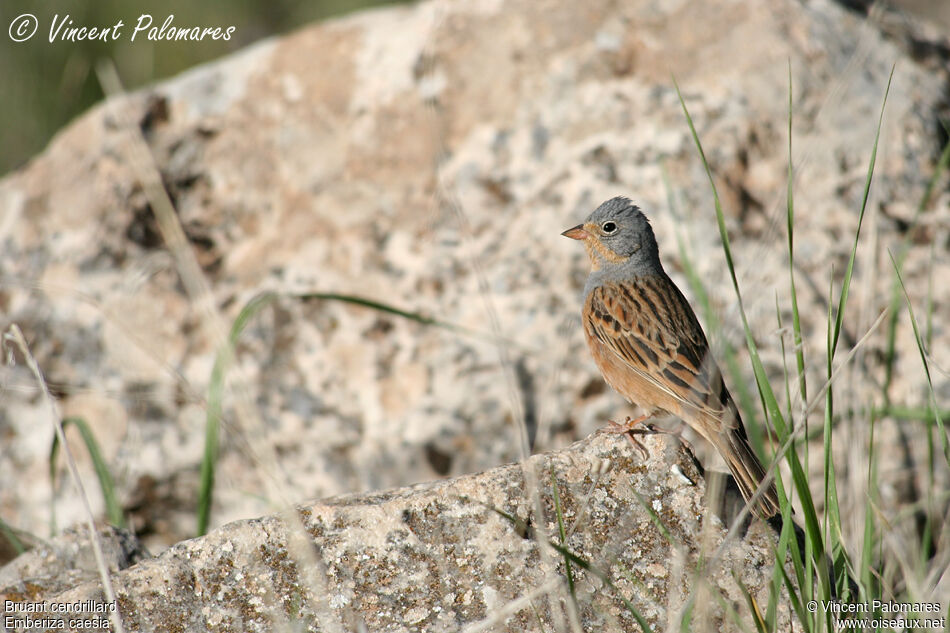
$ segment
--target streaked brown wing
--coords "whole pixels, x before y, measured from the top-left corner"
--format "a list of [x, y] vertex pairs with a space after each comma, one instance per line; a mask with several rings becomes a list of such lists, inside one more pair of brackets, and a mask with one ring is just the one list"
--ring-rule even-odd
[[[715, 361], [708, 352], [708, 344], [701, 327], [686, 299], [665, 274], [661, 276], [639, 277], [630, 281], [608, 283], [594, 289], [591, 294], [587, 325], [593, 335], [628, 367], [683, 403], [729, 423], [734, 428], [741, 424]], [[723, 415], [727, 410], [734, 415]]]

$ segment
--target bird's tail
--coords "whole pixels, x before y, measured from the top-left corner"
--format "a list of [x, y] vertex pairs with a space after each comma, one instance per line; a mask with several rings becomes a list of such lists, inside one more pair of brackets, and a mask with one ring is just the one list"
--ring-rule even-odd
[[[729, 429], [719, 435], [722, 446], [717, 447], [725, 459], [730, 470], [745, 500], [749, 502], [758, 487], [765, 477], [765, 470], [749, 444], [745, 433], [740, 429]], [[761, 518], [768, 519], [780, 511], [777, 492], [774, 482], [770, 482], [767, 488], [763, 490], [751, 506], [752, 512]]]

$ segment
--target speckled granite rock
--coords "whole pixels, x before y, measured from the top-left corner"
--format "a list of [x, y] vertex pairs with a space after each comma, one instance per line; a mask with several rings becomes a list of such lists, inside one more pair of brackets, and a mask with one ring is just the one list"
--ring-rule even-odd
[[[583, 631], [636, 631], [636, 621], [620, 599], [625, 597], [655, 630], [676, 629], [687, 603], [692, 608], [692, 630], [738, 631], [731, 609], [745, 628], [754, 627], [739, 582], [763, 605], [767, 603], [776, 536], [770, 525], [752, 521], [744, 535], [724, 541], [723, 524], [705, 509], [704, 482], [691, 455], [677, 439], [665, 435], [641, 436], [648, 458], [620, 436], [601, 433], [561, 451], [531, 457], [525, 468], [516, 464], [473, 475], [370, 495], [341, 497], [298, 507], [308, 544], [303, 564], [289, 534], [300, 534], [279, 515], [228, 524], [202, 538], [184, 542], [113, 577], [126, 631], [262, 631], [269, 630], [354, 631], [549, 631], [564, 627], [575, 616]], [[536, 537], [559, 541], [552, 480], [556, 485], [569, 549], [608, 575], [610, 585], [573, 564], [577, 615], [569, 616], [564, 604], [569, 600], [563, 558], [553, 549], [539, 547]], [[61, 603], [102, 599], [99, 581], [91, 580], [65, 591], [35, 592], [29, 597]], [[780, 630], [794, 630], [784, 609], [780, 614]], [[501, 516], [499, 512], [530, 522], [529, 530]], [[661, 521], [669, 536], [662, 535], [651, 512]], [[544, 518], [534, 513], [538, 499]], [[701, 555], [703, 572], [696, 573]]]
[[[929, 277], [947, 279], [948, 194], [940, 187], [913, 230], [911, 221], [942, 144], [937, 118], [950, 94], [941, 46], [917, 46], [883, 35], [873, 23], [826, 0], [672, 2], [655, 0], [567, 2], [439, 0], [355, 15], [304, 28], [90, 111], [61, 132], [28, 166], [0, 181], [0, 315], [24, 330], [65, 414], [84, 417], [94, 431], [134, 528], [155, 551], [192, 535], [209, 379], [217, 346], [206, 313], [217, 310], [221, 332], [262, 289], [283, 293], [240, 337], [233, 392], [227, 397], [213, 518], [216, 524], [266, 514], [294, 500], [373, 490], [481, 470], [518, 459], [521, 410], [540, 450], [562, 447], [630, 411], [602, 382], [584, 349], [577, 317], [586, 264], [582, 250], [558, 235], [611, 195], [631, 195], [652, 218], [669, 271], [686, 292], [680, 236], [726, 330], [707, 330], [715, 343], [741, 343], [734, 295], [724, 264], [708, 186], [669, 76], [678, 78], [720, 185], [747, 309], [768, 373], [779, 385], [784, 365], [775, 312], [776, 293], [786, 325], [790, 322], [784, 233], [788, 62], [794, 85], [798, 282], [812, 389], [823, 382], [827, 289], [845, 267], [887, 75], [897, 61], [863, 241], [859, 249], [843, 346], [858, 337], [891, 298], [888, 251], [911, 239], [905, 274], [913, 301], [922, 306]], [[78, 500], [46, 483], [52, 431], [30, 375], [21, 366], [1, 368], [0, 482], [0, 516], [17, 528], [44, 534], [52, 501], [64, 526], [82, 517]], [[836, 430], [842, 492], [865, 509], [866, 466], [850, 448], [868, 443], [869, 424], [860, 410], [881, 398], [883, 327], [839, 382], [838, 410], [857, 409]], [[208, 302], [189, 295], [156, 227], [119, 113], [127, 114], [144, 134], [211, 293]], [[294, 297], [309, 290], [356, 294], [486, 333], [496, 321], [503, 345], [361, 307]], [[916, 406], [928, 400], [907, 317], [899, 322], [892, 402]], [[885, 513], [915, 497], [905, 489], [915, 446], [885, 419], [874, 438], [890, 446], [910, 446], [879, 481]], [[950, 332], [939, 318], [933, 330], [932, 362], [950, 368]], [[933, 315], [950, 314], [950, 294], [934, 293]], [[950, 379], [934, 371], [939, 402], [950, 398]], [[845, 512], [856, 540], [862, 535], [861, 514]], [[93, 482], [93, 470], [77, 445], [82, 472]]]
[[[89, 540], [86, 526], [78, 525], [67, 529], [50, 541], [33, 544], [29, 550], [0, 568], [0, 605], [4, 599], [18, 600], [32, 598], [38, 591], [44, 595], [51, 595], [97, 577], [94, 552]], [[126, 569], [150, 556], [137, 538], [126, 530], [105, 526], [97, 530], [107, 568], [114, 572]]]

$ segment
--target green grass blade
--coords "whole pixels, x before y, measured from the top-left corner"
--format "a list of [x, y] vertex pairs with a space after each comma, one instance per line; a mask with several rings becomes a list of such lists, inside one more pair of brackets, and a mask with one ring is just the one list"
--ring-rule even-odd
[[[793, 428], [794, 424], [792, 405], [792, 399], [787, 359], [787, 351], [785, 343], [785, 338], [782, 333], [779, 337], [779, 342], [782, 362], [783, 376], [783, 381], [787, 406], [786, 407], [786, 413], [790, 428]], [[779, 333], [783, 332], [784, 325], [781, 314], [781, 310], [777, 293], [775, 294], [775, 305], [778, 328]]]
[[[766, 633], [769, 629], [763, 616], [756, 600], [737, 574], [733, 571], [733, 578], [742, 593], [751, 614], [757, 633]], [[733, 624], [740, 629], [744, 629], [741, 622], [738, 618], [738, 614], [734, 611], [729, 604], [723, 604], [723, 608], [732, 615]]]
[[24, 553], [28, 548], [19, 537], [14, 529], [1, 519], [0, 520], [0, 537], [3, 537], [10, 545], [17, 555]]
[[874, 569], [873, 552], [876, 544], [880, 542], [875, 521], [874, 503], [879, 489], [877, 477], [877, 464], [875, 446], [875, 439], [877, 415], [872, 411], [869, 418], [869, 437], [867, 483], [867, 495], [865, 499], [865, 509], [864, 526], [862, 536], [860, 565], [856, 575], [859, 581], [859, 596], [851, 599], [868, 603], [872, 598], [880, 595], [872, 569]]
[[[567, 548], [566, 541], [567, 537], [556, 478], [552, 470], [551, 477], [551, 482], [556, 516], [557, 520], [560, 543], [563, 547]], [[569, 592], [576, 605], [577, 601], [572, 565], [569, 558], [564, 557], [565, 570]]]
[[896, 63], [891, 69], [880, 112], [879, 119], [865, 181], [857, 227], [854, 238], [851, 252], [846, 269], [839, 300], [832, 338], [831, 349], [832, 355], [836, 349], [842, 326], [845, 307], [847, 302], [859, 238], [866, 210], [876, 162], [876, 157], [887, 99], [896, 67]]
[[[804, 522], [804, 528], [807, 538], [806, 542], [814, 547], [816, 553], [823, 553], [824, 549], [822, 533], [814, 501], [808, 483], [806, 474], [798, 461], [789, 460], [792, 473], [792, 483], [801, 503]], [[794, 454], [789, 451], [789, 455]]]
[[868, 603], [872, 598], [881, 595], [875, 579], [873, 553], [875, 547], [880, 541], [875, 520], [874, 501], [879, 489], [877, 473], [877, 464], [875, 448], [876, 416], [872, 413], [870, 417], [869, 442], [868, 451], [867, 494], [865, 498], [865, 508], [864, 527], [862, 535], [860, 565], [856, 575], [859, 581], [859, 595], [851, 600], [859, 599]]
[[199, 481], [199, 495], [197, 507], [197, 536], [201, 536], [207, 533], [213, 497], [214, 485], [214, 474], [218, 456], [220, 425], [221, 421], [224, 371], [223, 351], [218, 354], [212, 370], [211, 379], [209, 384], [205, 431], [205, 441]]
[[[822, 555], [826, 554], [834, 559], [835, 549], [837, 544], [831, 537], [830, 525], [836, 521], [840, 521], [840, 515], [833, 511], [832, 505], [836, 507], [835, 471], [833, 458], [831, 434], [834, 408], [833, 389], [830, 384], [824, 395], [825, 403], [822, 430], [822, 454], [823, 464], [822, 493], [826, 510], [823, 517], [822, 528], [825, 550]], [[829, 280], [826, 322], [826, 366], [827, 376], [830, 381], [833, 374], [835, 319], [833, 311], [834, 275], [834, 266]], [[816, 564], [819, 574], [827, 569], [823, 559], [816, 558]], [[827, 592], [831, 592], [831, 587], [826, 576], [819, 575]]]
[[[798, 588], [804, 585], [794, 583], [782, 566], [778, 566], [778, 569], [784, 582], [789, 598], [793, 612], [797, 615], [799, 621], [803, 626], [809, 622], [809, 615], [804, 608], [804, 604], [798, 593]], [[771, 630], [776, 630], [773, 626]], [[811, 630], [806, 628], [805, 630]]]
[[[905, 301], [910, 318], [918, 350], [924, 370], [929, 390], [929, 395], [934, 412], [933, 421], [938, 429], [942, 445], [945, 460], [950, 466], [950, 443], [942, 417], [937, 414], [939, 410], [926, 351], [915, 314], [901, 274], [893, 255], [889, 252]], [[932, 426], [928, 430], [928, 435], [932, 435]]]
[[690, 633], [692, 629], [691, 628], [692, 617], [695, 603], [693, 600], [690, 600], [683, 610], [680, 622], [680, 629], [681, 633]]
[[[117, 499], [112, 478], [103, 458], [95, 437], [85, 420], [79, 417], [69, 417], [62, 420], [62, 426], [64, 433], [70, 425], [75, 426], [79, 431], [92, 463], [102, 492], [107, 516], [110, 524], [120, 528], [126, 526], [122, 508]], [[56, 461], [60, 447], [58, 436], [54, 435], [49, 457], [49, 467], [50, 479], [54, 492], [56, 485]]]
[[[936, 239], [931, 244], [928, 272], [928, 287], [926, 305], [926, 323], [925, 328], [924, 341], [926, 348], [932, 349], [933, 323], [933, 311], [934, 303], [933, 299], [934, 295], [933, 278], [933, 273], [935, 269], [934, 263], [936, 250]], [[950, 147], [950, 142], [947, 146]]]
[[[833, 456], [832, 430], [833, 426], [833, 388], [826, 390], [823, 423], [822, 447], [823, 451], [823, 485], [825, 510], [823, 528], [826, 546], [830, 551], [835, 570], [840, 568], [841, 543], [833, 526], [840, 526], [840, 515], [836, 485], [836, 471]], [[832, 303], [829, 296], [829, 309], [827, 370], [829, 381], [832, 375], [833, 344], [833, 325], [831, 319], [830, 307]], [[836, 579], [841, 576], [836, 574]]]
[[[865, 505], [865, 517], [862, 544], [860, 566], [858, 577], [860, 581], [860, 601], [869, 602], [871, 597], [881, 595], [873, 587], [873, 553], [874, 545], [878, 541], [875, 528], [873, 507], [869, 498]], [[876, 490], [873, 486], [876, 478], [873, 473], [873, 460], [870, 460], [868, 478], [868, 491]]]
[[[890, 402], [890, 388], [893, 378], [893, 369], [896, 358], [896, 337], [897, 327], [901, 312], [898, 308], [902, 300], [899, 282], [895, 278], [892, 288], [888, 320], [884, 364], [885, 374], [882, 386], [882, 393], [886, 408]], [[917, 206], [914, 217], [904, 237], [896, 259], [898, 270], [903, 270], [903, 264], [911, 244], [911, 229], [917, 225], [920, 215], [929, 203], [934, 189], [950, 165], [950, 140], [945, 145], [933, 173]], [[932, 311], [928, 309], [928, 315], [925, 341], [929, 341], [932, 330], [930, 316]], [[929, 283], [932, 283], [932, 276], [933, 266], [930, 270]], [[936, 243], [932, 243], [932, 249]]]
[[[857, 249], [869, 198], [876, 162], [876, 158], [887, 100], [896, 67], [891, 69], [881, 106], [879, 117], [866, 175], [857, 225], [848, 262], [846, 267], [834, 321], [829, 336], [827, 369], [829, 380], [832, 374], [833, 361], [842, 328], [853, 272]], [[841, 523], [834, 464], [832, 457], [833, 388], [826, 391], [826, 405], [824, 415], [824, 448], [826, 512], [825, 516], [826, 534], [831, 540], [832, 558], [836, 572], [841, 572], [851, 567], [840, 530]], [[848, 590], [846, 573], [837, 573], [838, 596]]]
[[265, 307], [278, 298], [278, 294], [267, 292], [253, 297], [241, 310], [232, 325], [226, 346], [217, 352], [209, 383], [208, 392], [204, 450], [200, 473], [199, 494], [197, 510], [197, 536], [205, 535], [209, 524], [213, 499], [215, 470], [219, 452], [219, 438], [223, 407], [224, 383], [227, 370], [233, 359], [235, 344], [250, 321]]
[[775, 555], [775, 564], [773, 568], [773, 574], [769, 599], [764, 620], [767, 630], [772, 631], [776, 630], [778, 604], [785, 574], [784, 565], [789, 553], [789, 545], [795, 535], [790, 509], [786, 512], [783, 508], [783, 519], [782, 528], [774, 551]]
[[292, 296], [306, 301], [313, 300], [323, 300], [336, 301], [364, 307], [401, 317], [425, 325], [433, 326], [481, 338], [490, 338], [490, 335], [473, 330], [417, 312], [408, 311], [368, 298], [350, 294], [310, 292], [312, 293], [300, 293]]
[[[802, 402], [807, 402], [807, 392], [803, 342], [794, 271], [794, 204], [793, 185], [794, 181], [792, 143], [793, 103], [791, 64], [789, 59], [788, 69], [789, 77], [788, 123], [788, 165], [786, 215], [787, 226], [788, 262], [791, 300], [793, 337], [800, 391]], [[807, 418], [803, 421], [807, 426]]]

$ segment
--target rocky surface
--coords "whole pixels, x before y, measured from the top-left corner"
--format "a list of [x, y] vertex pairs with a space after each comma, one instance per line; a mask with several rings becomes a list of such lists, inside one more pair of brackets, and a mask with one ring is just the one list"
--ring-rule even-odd
[[[679, 82], [720, 188], [745, 301], [767, 370], [779, 393], [790, 337], [776, 326], [776, 299], [787, 329], [789, 313], [784, 226], [789, 65], [793, 86], [797, 272], [811, 398], [823, 382], [827, 292], [846, 265], [888, 73], [897, 64], [883, 126], [872, 194], [858, 255], [841, 350], [860, 337], [890, 300], [893, 279], [887, 252], [910, 244], [904, 275], [918, 315], [926, 314], [928, 280], [948, 278], [948, 195], [942, 182], [916, 221], [915, 212], [945, 139], [937, 120], [947, 107], [946, 40], [896, 37], [873, 21], [827, 1], [554, 3], [516, 1], [475, 3], [440, 1], [375, 11], [314, 25], [96, 108], [63, 130], [30, 164], [0, 181], [0, 315], [24, 329], [63, 414], [85, 418], [97, 438], [132, 526], [155, 552], [195, 533], [195, 510], [209, 381], [218, 344], [247, 301], [265, 289], [281, 294], [241, 335], [226, 400], [213, 524], [268, 514], [296, 500], [382, 489], [482, 470], [520, 458], [522, 418], [537, 450], [561, 447], [630, 412], [602, 383], [584, 348], [577, 316], [586, 264], [581, 248], [558, 235], [609, 196], [629, 195], [651, 216], [668, 270], [691, 299], [684, 252], [708, 291], [721, 331], [707, 327], [715, 345], [742, 343], [736, 302], [722, 256], [709, 189], [670, 77]], [[3, 368], [0, 435], [0, 517], [17, 528], [44, 534], [53, 502], [61, 526], [80, 519], [82, 506], [68, 488], [50, 491], [47, 473], [52, 432], [44, 401], [17, 354], [15, 366]], [[869, 442], [866, 406], [881, 403], [884, 339], [881, 327], [839, 380], [838, 411], [857, 410], [841, 419], [835, 435], [846, 527], [860, 538], [863, 516], [847, 507], [865, 508], [866, 452], [849, 450]], [[888, 418], [876, 427], [876, 441], [900, 448], [880, 470], [881, 509], [886, 515], [921, 493], [914, 485], [920, 422]], [[201, 279], [168, 252], [143, 184], [150, 172], [125, 121], [141, 132], [174, 205]], [[919, 408], [929, 396], [909, 320], [904, 312], [898, 324], [892, 403]], [[353, 304], [299, 298], [304, 292], [347, 292], [476, 331], [450, 330]], [[931, 362], [950, 367], [949, 295], [934, 291]], [[744, 355], [729, 386], [755, 394]], [[950, 397], [947, 374], [934, 370], [938, 402]], [[76, 443], [81, 472], [94, 483], [92, 467]]]
[[[98, 577], [95, 556], [86, 526], [77, 525], [67, 529], [49, 541], [34, 544], [29, 550], [0, 568], [0, 603], [4, 599], [25, 599], [39, 595], [52, 596], [82, 583]], [[108, 526], [99, 528], [97, 536], [101, 546], [106, 567], [113, 573], [126, 569], [150, 556], [139, 540], [128, 531]]]
[[[204, 537], [179, 544], [112, 577], [125, 631], [242, 631], [275, 630], [463, 631], [638, 630], [637, 615], [655, 630], [676, 629], [687, 612], [691, 630], [731, 631], [755, 628], [744, 589], [765, 609], [774, 559], [775, 531], [759, 520], [728, 539], [718, 517], [706, 510], [705, 485], [692, 456], [677, 439], [665, 435], [641, 436], [645, 455], [619, 435], [602, 433], [563, 450], [479, 474], [363, 496], [347, 496], [298, 507], [297, 521], [285, 514], [228, 524]], [[41, 599], [58, 604], [103, 604], [101, 583], [90, 568], [91, 579], [67, 589], [50, 587], [28, 576], [10, 586], [10, 569], [0, 569], [0, 599], [24, 604]], [[572, 600], [563, 557], [547, 543], [560, 543], [558, 513], [563, 521], [566, 547], [599, 572], [593, 573], [571, 564]], [[790, 630], [787, 610], [779, 611], [779, 629]], [[25, 563], [13, 571], [34, 569]]]

